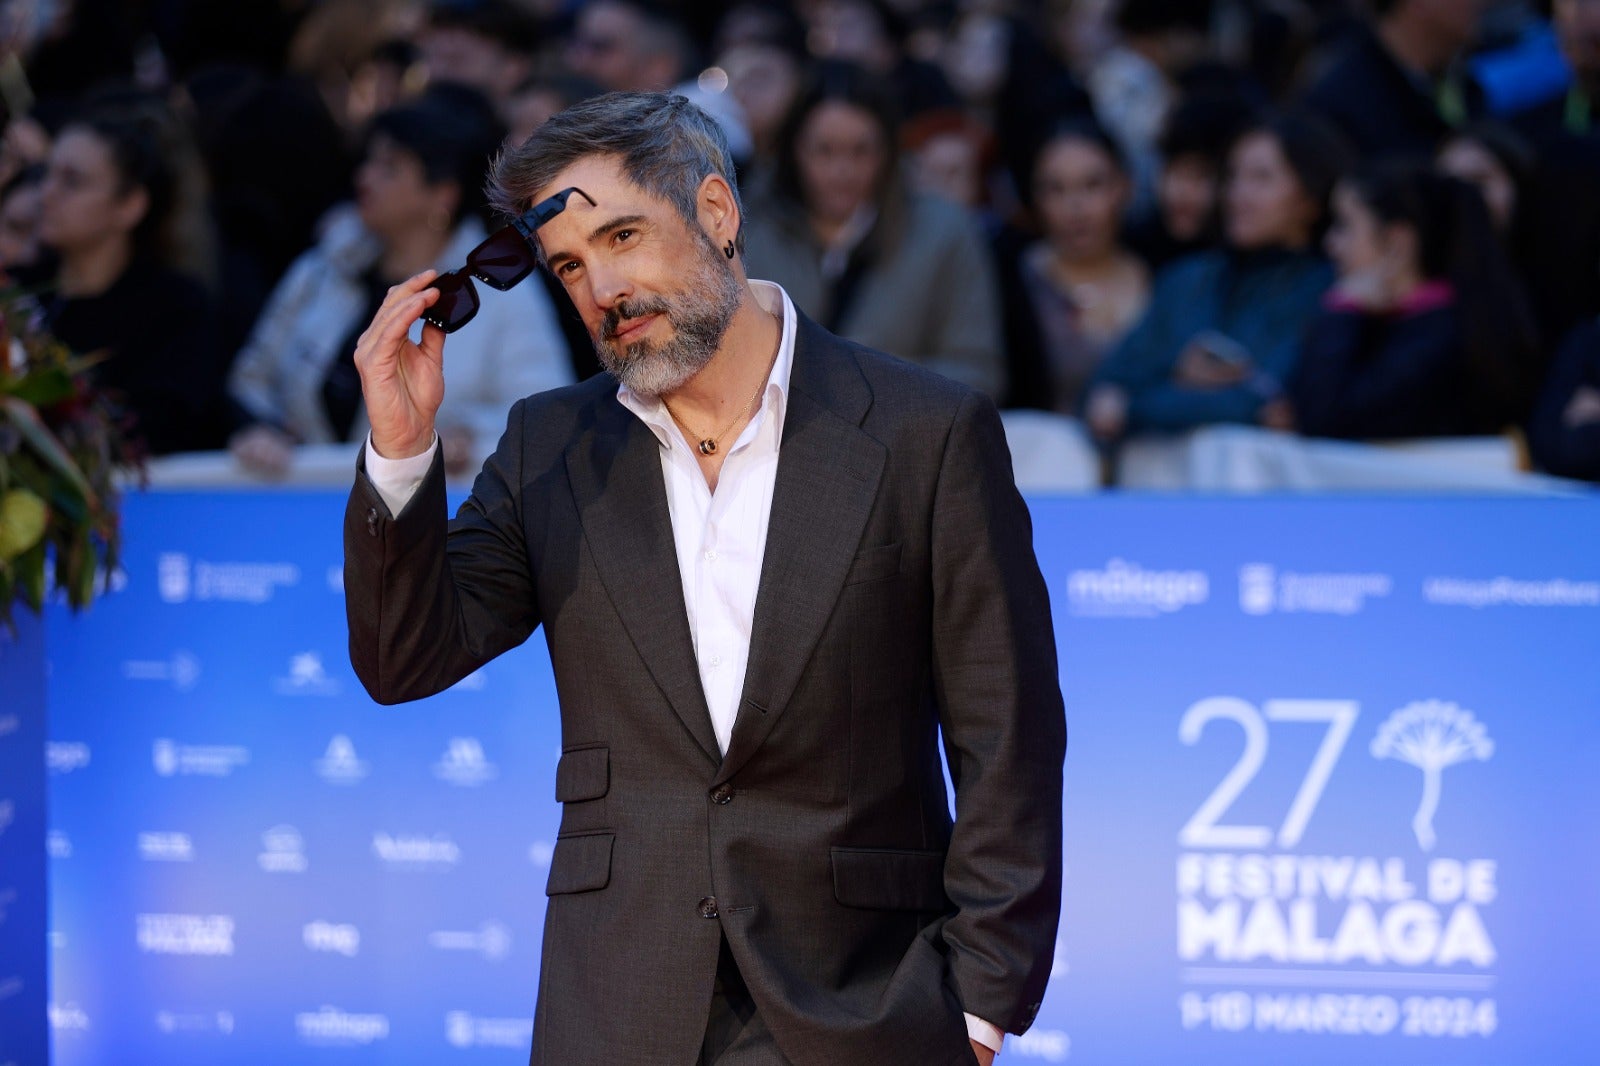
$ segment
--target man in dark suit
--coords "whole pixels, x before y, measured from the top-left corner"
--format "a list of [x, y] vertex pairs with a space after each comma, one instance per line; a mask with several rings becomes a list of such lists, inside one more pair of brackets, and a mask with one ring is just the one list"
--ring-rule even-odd
[[[414, 344], [407, 331], [439, 297], [429, 272], [393, 289], [356, 350], [372, 430], [344, 524], [352, 662], [374, 698], [388, 703], [433, 694], [544, 626], [560, 700], [563, 750], [555, 781], [563, 817], [551, 864], [533, 1063], [919, 1066], [990, 1061], [1004, 1031], [1023, 1032], [1035, 1017], [1051, 968], [1060, 897], [1061, 775], [1065, 729], [1048, 601], [996, 410], [978, 392], [841, 340], [800, 316], [778, 286], [746, 280], [737, 251], [742, 215], [730, 159], [716, 124], [679, 96], [613, 93], [564, 111], [496, 165], [498, 201], [515, 212], [571, 186], [582, 191], [536, 237], [589, 329], [609, 376], [520, 400], [468, 500], [449, 524], [432, 420], [444, 388], [444, 336], [430, 324]], [[941, 726], [959, 814], [952, 823], [939, 757]]]

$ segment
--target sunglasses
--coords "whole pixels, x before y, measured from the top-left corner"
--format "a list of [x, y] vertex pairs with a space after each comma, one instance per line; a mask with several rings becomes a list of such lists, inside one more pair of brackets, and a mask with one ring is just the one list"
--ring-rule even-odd
[[473, 318], [480, 308], [480, 299], [473, 282], [474, 278], [500, 291], [509, 290], [527, 277], [537, 266], [535, 231], [564, 210], [570, 195], [576, 193], [594, 207], [596, 202], [579, 188], [569, 187], [540, 202], [483, 241], [469, 253], [464, 266], [440, 276], [429, 287], [438, 289], [441, 295], [423, 314], [423, 318], [446, 333], [457, 331]]

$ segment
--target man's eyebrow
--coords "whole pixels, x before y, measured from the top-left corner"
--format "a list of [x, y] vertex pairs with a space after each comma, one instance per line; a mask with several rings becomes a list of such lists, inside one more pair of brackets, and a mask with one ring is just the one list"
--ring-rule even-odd
[[[629, 214], [609, 220], [596, 227], [586, 238], [586, 243], [592, 244], [618, 229], [640, 224], [649, 220], [643, 214]], [[547, 261], [552, 264], [574, 257], [574, 253], [564, 251], [547, 255]]]

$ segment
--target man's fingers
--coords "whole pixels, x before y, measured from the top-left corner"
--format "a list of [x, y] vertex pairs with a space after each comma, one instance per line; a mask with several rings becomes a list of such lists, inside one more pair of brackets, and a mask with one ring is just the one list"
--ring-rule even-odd
[[[439, 299], [439, 290], [426, 289], [406, 296], [380, 312], [357, 345], [357, 357], [358, 367], [364, 363], [375, 364], [391, 363], [397, 359], [412, 326], [427, 308]], [[442, 351], [442, 333], [435, 347], [434, 358], [439, 358]]]

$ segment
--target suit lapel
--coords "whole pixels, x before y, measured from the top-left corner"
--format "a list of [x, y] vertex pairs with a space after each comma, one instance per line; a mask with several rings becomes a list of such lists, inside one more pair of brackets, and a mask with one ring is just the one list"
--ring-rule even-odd
[[717, 775], [717, 783], [731, 777], [763, 743], [784, 710], [835, 607], [873, 506], [886, 457], [885, 447], [859, 427], [873, 397], [855, 362], [837, 341], [802, 315], [799, 321], [782, 442], [753, 621], [751, 645], [742, 697], [729, 746]]
[[585, 533], [599, 576], [639, 656], [680, 719], [714, 764], [720, 757], [696, 663], [684, 605], [682, 586], [659, 456], [660, 443], [651, 431], [611, 396], [601, 402], [595, 426], [569, 446], [565, 460]]

